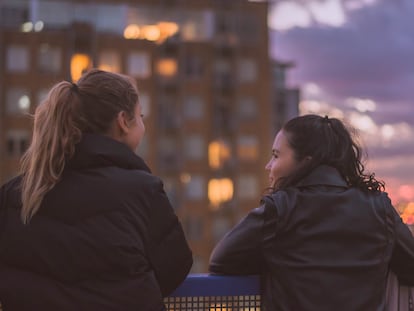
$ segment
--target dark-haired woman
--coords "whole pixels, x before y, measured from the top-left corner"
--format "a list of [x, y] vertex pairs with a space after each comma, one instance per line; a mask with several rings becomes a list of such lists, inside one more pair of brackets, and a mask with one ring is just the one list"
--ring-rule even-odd
[[217, 244], [210, 258], [210, 272], [222, 274], [260, 274], [262, 278], [263, 302], [265, 310], [325, 310], [330, 311], [347, 310], [384, 310], [387, 275], [390, 268], [406, 285], [414, 285], [414, 240], [410, 232], [394, 209], [384, 189], [384, 184], [375, 179], [374, 175], [365, 173], [361, 158], [361, 150], [351, 133], [339, 119], [306, 114], [288, 121], [275, 138], [271, 152], [271, 158], [266, 168], [269, 172], [271, 191], [262, 197], [261, 205], [252, 211]]
[[145, 132], [137, 90], [133, 81], [126, 76], [94, 69], [85, 74], [77, 84], [64, 81], [52, 87], [45, 102], [36, 109], [32, 142], [22, 161], [22, 174], [4, 185], [0, 190], [0, 301], [5, 311], [42, 310], [134, 310], [164, 310], [163, 299], [183, 281], [192, 266], [192, 256], [180, 224], [164, 191], [162, 181], [153, 175], [145, 163], [135, 152]]

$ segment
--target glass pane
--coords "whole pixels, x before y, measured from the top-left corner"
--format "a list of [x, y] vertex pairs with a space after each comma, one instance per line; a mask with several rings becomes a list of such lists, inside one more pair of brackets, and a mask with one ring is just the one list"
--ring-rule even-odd
[[128, 66], [127, 71], [129, 75], [134, 77], [141, 78], [146, 78], [150, 76], [151, 74], [151, 61], [149, 56], [148, 53], [142, 52], [133, 52], [128, 55], [127, 66]]
[[29, 53], [28, 48], [24, 46], [12, 45], [7, 48], [6, 57], [6, 67], [9, 72], [27, 72], [29, 69]]
[[44, 44], [40, 46], [40, 47], [38, 55], [38, 68], [40, 72], [46, 72], [55, 73], [60, 71], [61, 67], [61, 49], [57, 47], [52, 47], [47, 44]]

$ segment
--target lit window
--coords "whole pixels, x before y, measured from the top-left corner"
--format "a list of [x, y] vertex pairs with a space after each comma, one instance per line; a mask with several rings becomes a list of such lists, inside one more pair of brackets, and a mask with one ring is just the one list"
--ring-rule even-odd
[[218, 179], [211, 179], [208, 184], [208, 197], [212, 208], [215, 209], [219, 207], [219, 205], [232, 199], [233, 195], [233, 181], [228, 178], [222, 178]]
[[28, 113], [30, 109], [31, 102], [27, 90], [20, 88], [10, 88], [7, 93], [7, 99], [6, 110], [8, 115], [13, 115], [17, 114]]
[[99, 69], [111, 72], [119, 73], [121, 71], [120, 58], [119, 54], [115, 51], [102, 51], [99, 55], [98, 67]]
[[157, 73], [162, 76], [169, 77], [175, 76], [177, 74], [178, 68], [177, 61], [174, 59], [170, 58], [166, 58], [158, 61], [157, 66]]
[[204, 107], [204, 103], [201, 97], [193, 95], [193, 96], [190, 95], [185, 97], [183, 103], [183, 116], [187, 119], [195, 120], [203, 117]]
[[242, 175], [238, 178], [237, 189], [237, 194], [238, 198], [243, 199], [254, 199], [258, 198], [259, 194], [259, 187], [258, 182], [256, 177], [252, 175]]
[[148, 53], [142, 52], [133, 52], [128, 55], [127, 64], [127, 69], [128, 75], [139, 78], [146, 78], [150, 76], [151, 74], [151, 61], [149, 56]]
[[195, 160], [199, 160], [203, 158], [205, 154], [204, 140], [203, 139], [201, 135], [193, 134], [189, 134], [184, 141], [184, 148], [185, 156], [189, 159]]
[[210, 167], [214, 169], [218, 169], [222, 167], [226, 161], [228, 161], [231, 157], [231, 152], [230, 145], [226, 142], [222, 140], [216, 140], [218, 141], [214, 141], [209, 144], [209, 163]]
[[74, 54], [71, 59], [71, 77], [74, 82], [78, 81], [82, 75], [82, 74], [88, 70], [92, 67], [92, 62], [90, 57], [86, 54]]
[[245, 160], [250, 161], [257, 160], [258, 156], [258, 140], [256, 136], [239, 136], [237, 140], [237, 152], [238, 156], [241, 160]]
[[203, 177], [195, 175], [191, 175], [189, 179], [185, 184], [185, 190], [186, 198], [190, 200], [200, 200], [205, 198], [205, 181]]
[[244, 58], [246, 59], [241, 59], [238, 63], [238, 81], [241, 83], [252, 82], [256, 80], [257, 78], [257, 67], [256, 62], [252, 59]]
[[9, 72], [27, 72], [29, 69], [29, 53], [28, 48], [24, 46], [12, 45], [8, 46], [6, 54], [6, 67]]
[[57, 47], [52, 47], [47, 44], [42, 44], [40, 47], [38, 54], [38, 68], [40, 72], [45, 72], [56, 73], [60, 71], [61, 67], [61, 49]]

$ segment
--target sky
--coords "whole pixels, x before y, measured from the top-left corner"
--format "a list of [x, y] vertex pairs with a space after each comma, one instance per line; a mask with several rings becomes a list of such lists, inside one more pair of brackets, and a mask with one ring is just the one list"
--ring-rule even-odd
[[300, 112], [321, 114], [340, 118], [359, 131], [360, 140], [368, 155], [365, 165], [368, 172], [374, 172], [376, 177], [386, 183], [386, 189], [394, 203], [414, 201], [414, 0], [273, 0], [269, 13], [271, 56], [282, 61], [292, 61], [296, 66], [288, 71], [288, 86], [301, 88]]

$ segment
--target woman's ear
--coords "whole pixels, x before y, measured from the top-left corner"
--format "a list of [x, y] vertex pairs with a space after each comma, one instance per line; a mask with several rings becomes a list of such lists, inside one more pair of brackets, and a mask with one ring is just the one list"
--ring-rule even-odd
[[128, 117], [125, 111], [120, 111], [117, 116], [116, 120], [116, 124], [118, 127], [120, 131], [121, 135], [124, 134], [128, 134], [129, 132], [129, 126]]

